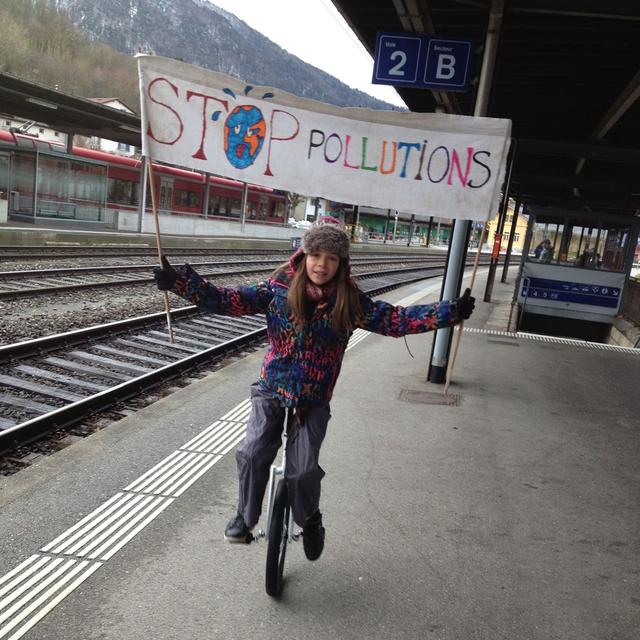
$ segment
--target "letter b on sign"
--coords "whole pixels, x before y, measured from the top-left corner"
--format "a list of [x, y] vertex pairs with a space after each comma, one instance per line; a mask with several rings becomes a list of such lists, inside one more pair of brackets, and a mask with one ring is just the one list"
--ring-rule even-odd
[[455, 57], [449, 54], [439, 54], [436, 72], [436, 78], [438, 81], [443, 80], [449, 80], [454, 77], [455, 71]]
[[427, 49], [427, 56], [424, 74], [424, 83], [428, 86], [445, 90], [460, 91], [466, 87], [468, 76], [471, 52], [471, 42], [450, 40], [430, 39]]
[[377, 32], [374, 64], [373, 83], [418, 88], [425, 88], [449, 91], [466, 91], [470, 69], [472, 41], [433, 38], [423, 34]]

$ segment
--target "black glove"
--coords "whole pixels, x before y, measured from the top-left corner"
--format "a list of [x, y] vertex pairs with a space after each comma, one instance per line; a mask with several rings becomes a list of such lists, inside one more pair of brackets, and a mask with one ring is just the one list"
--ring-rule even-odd
[[156, 267], [153, 269], [153, 273], [158, 289], [164, 291], [173, 289], [179, 274], [171, 265], [165, 256], [162, 254], [161, 259], [162, 267]]
[[468, 319], [471, 315], [474, 309], [475, 305], [475, 298], [471, 294], [471, 289], [467, 288], [462, 296], [455, 299], [456, 304], [457, 302], [458, 314], [461, 321]]

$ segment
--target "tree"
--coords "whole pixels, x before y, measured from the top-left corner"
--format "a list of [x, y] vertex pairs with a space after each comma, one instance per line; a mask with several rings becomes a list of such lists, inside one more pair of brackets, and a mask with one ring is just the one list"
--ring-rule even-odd
[[286, 217], [288, 220], [292, 213], [299, 204], [305, 200], [305, 196], [292, 192], [286, 192], [285, 196], [286, 208]]

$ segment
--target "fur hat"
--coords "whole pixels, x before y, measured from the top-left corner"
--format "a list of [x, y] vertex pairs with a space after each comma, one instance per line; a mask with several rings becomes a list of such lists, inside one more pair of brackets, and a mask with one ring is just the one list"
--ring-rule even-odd
[[349, 254], [350, 239], [343, 227], [337, 223], [324, 223], [316, 224], [309, 229], [304, 236], [302, 245], [305, 255], [317, 251], [324, 251], [336, 254], [342, 259], [348, 260]]

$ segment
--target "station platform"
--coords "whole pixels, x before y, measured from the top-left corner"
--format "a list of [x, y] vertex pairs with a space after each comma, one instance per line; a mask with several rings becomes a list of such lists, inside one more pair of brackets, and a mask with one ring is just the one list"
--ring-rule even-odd
[[[264, 593], [265, 544], [228, 545], [221, 532], [235, 510], [237, 493], [234, 452], [248, 414], [248, 387], [257, 378], [262, 352], [253, 353], [17, 474], [0, 480], [0, 638], [40, 640], [239, 639], [243, 638], [506, 640], [638, 640], [640, 625], [640, 513], [639, 352], [605, 345], [591, 347], [564, 339], [516, 337], [505, 334], [513, 285], [495, 284], [492, 304], [482, 303], [483, 277], [475, 287], [477, 310], [465, 327], [449, 393], [456, 402], [436, 405], [444, 387], [424, 382], [433, 335], [409, 336], [406, 342], [364, 333], [354, 333], [332, 403], [332, 418], [320, 458], [324, 471], [322, 506], [327, 533], [324, 553], [316, 563], [306, 561], [300, 542], [288, 547], [285, 591], [278, 601]], [[390, 302], [407, 304], [438, 299], [440, 284], [418, 283], [383, 296]]]
[[[37, 226], [23, 222], [12, 221], [6, 224], [0, 224], [0, 246], [28, 246], [67, 247], [93, 245], [98, 246], [153, 248], [157, 247], [155, 234], [111, 230], [96, 230], [95, 226], [87, 225], [83, 226], [76, 221], [67, 225]], [[234, 235], [225, 234], [217, 236], [191, 235], [174, 235], [162, 232], [161, 240], [163, 248], [214, 248], [254, 249], [258, 248], [279, 249], [291, 249], [292, 238], [304, 236], [305, 229], [285, 228], [286, 237], [278, 238], [253, 237], [250, 231], [241, 234], [238, 226], [238, 233]], [[409, 248], [405, 241], [387, 242], [373, 241], [357, 242], [351, 245], [352, 252], [371, 251], [391, 253], [408, 252], [424, 253], [425, 247], [413, 244]], [[446, 246], [430, 246], [431, 251], [445, 254]]]

